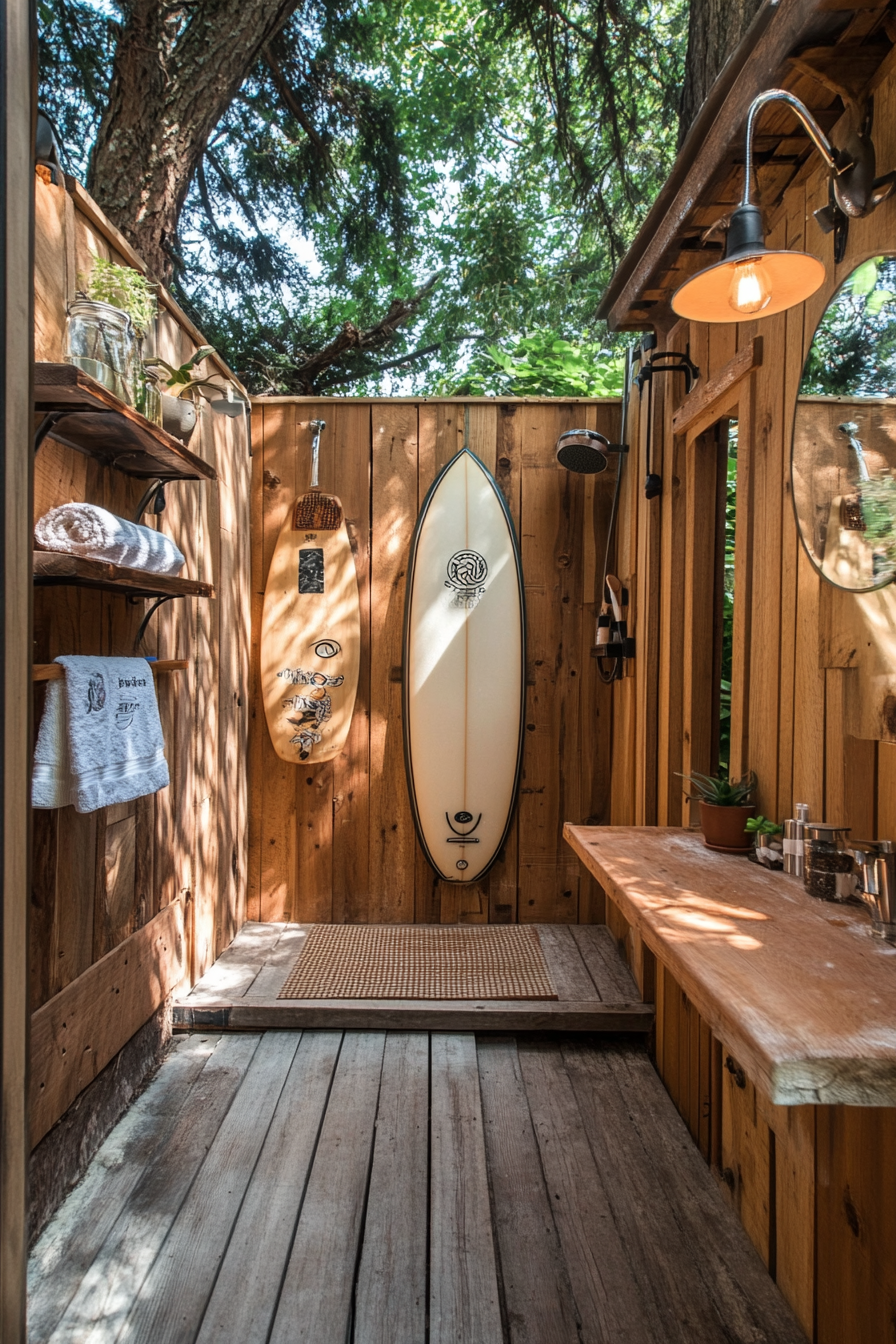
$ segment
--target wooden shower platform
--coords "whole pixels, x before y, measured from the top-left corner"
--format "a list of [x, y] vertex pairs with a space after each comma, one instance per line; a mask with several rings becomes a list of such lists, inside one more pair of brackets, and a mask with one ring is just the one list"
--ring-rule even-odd
[[277, 999], [299, 953], [310, 925], [248, 923], [191, 992], [173, 1006], [174, 1028], [181, 1030], [348, 1029], [487, 1031], [646, 1032], [653, 1026], [653, 1006], [641, 1002], [639, 991], [606, 925], [537, 925], [546, 965], [558, 995], [557, 1000], [495, 1000]]
[[695, 1147], [639, 1042], [577, 1037], [523, 1038], [365, 1030], [208, 1034], [181, 1037], [149, 1088], [120, 1122], [36, 1245], [31, 1261], [30, 1344], [474, 1344], [805, 1344], [799, 1327]]

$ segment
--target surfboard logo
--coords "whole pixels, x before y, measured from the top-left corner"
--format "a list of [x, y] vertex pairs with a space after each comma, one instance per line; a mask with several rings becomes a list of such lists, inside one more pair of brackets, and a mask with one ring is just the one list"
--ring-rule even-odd
[[[480, 840], [474, 834], [482, 819], [482, 812], [475, 821], [471, 812], [464, 810], [455, 812], [453, 822], [447, 811], [445, 817], [449, 827], [453, 834], [446, 839], [448, 844], [479, 844]], [[469, 830], [461, 831], [455, 826], [455, 822], [462, 826], [474, 823]]]
[[341, 645], [338, 641], [331, 639], [321, 639], [313, 643], [314, 652], [319, 658], [328, 659], [334, 657], [341, 652]]
[[456, 607], [469, 610], [475, 608], [486, 591], [484, 584], [488, 573], [488, 566], [484, 557], [478, 552], [471, 550], [462, 550], [455, 553], [448, 561], [446, 587], [454, 590], [452, 605]]

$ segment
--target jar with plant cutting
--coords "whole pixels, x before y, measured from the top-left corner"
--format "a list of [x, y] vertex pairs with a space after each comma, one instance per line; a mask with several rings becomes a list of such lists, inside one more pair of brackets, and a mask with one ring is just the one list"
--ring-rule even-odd
[[163, 428], [183, 441], [187, 440], [195, 427], [197, 416], [196, 393], [213, 393], [218, 397], [224, 397], [224, 389], [196, 371], [198, 365], [215, 352], [213, 347], [206, 345], [198, 348], [186, 362], [177, 367], [156, 356], [147, 361], [148, 370], [158, 385], [161, 401], [161, 423]]
[[90, 276], [68, 308], [66, 330], [66, 361], [77, 366], [108, 388], [125, 403], [143, 412], [145, 404], [145, 373], [142, 360], [142, 343], [154, 320], [157, 312], [156, 287], [137, 270], [97, 257]]
[[755, 806], [746, 801], [757, 787], [757, 776], [751, 771], [738, 780], [729, 779], [725, 774], [710, 776], [695, 771], [688, 775], [679, 775], [694, 791], [686, 796], [689, 802], [699, 801], [701, 825], [705, 845], [711, 849], [729, 853], [748, 854], [752, 848], [752, 841], [746, 830], [747, 821], [755, 814]]
[[753, 861], [770, 869], [781, 870], [784, 864], [783, 827], [760, 815], [747, 820], [745, 829], [747, 834], [753, 836], [754, 844], [748, 857]]

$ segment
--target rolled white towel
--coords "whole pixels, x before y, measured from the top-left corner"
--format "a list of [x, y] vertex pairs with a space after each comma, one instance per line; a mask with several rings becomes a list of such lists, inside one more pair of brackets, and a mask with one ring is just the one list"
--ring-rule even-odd
[[168, 536], [145, 526], [120, 518], [99, 506], [82, 503], [72, 503], [52, 509], [37, 522], [34, 533], [36, 543], [39, 548], [117, 564], [160, 574], [178, 574], [185, 562], [185, 557]]

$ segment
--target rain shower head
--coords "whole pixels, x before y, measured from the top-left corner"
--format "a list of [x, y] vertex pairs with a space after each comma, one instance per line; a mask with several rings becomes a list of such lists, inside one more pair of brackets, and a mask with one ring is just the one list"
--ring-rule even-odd
[[555, 449], [558, 462], [566, 469], [577, 474], [596, 474], [606, 470], [608, 463], [607, 454], [627, 451], [625, 445], [613, 444], [603, 435], [596, 431], [585, 429], [573, 429], [565, 432], [559, 436]]

